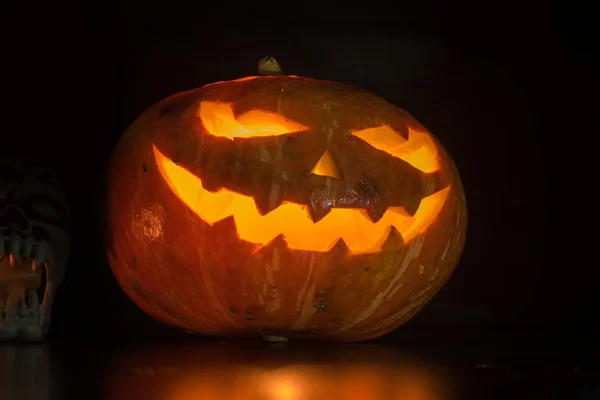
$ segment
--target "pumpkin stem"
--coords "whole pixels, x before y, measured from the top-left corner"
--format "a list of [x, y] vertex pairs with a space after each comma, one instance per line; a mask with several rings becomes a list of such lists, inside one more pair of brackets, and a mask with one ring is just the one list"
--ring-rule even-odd
[[265, 76], [279, 76], [284, 74], [278, 62], [275, 58], [271, 56], [267, 56], [259, 60], [259, 74]]

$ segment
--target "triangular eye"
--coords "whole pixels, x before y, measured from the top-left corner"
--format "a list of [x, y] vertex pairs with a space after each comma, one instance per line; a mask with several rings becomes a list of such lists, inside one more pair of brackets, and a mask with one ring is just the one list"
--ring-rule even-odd
[[207, 101], [201, 102], [198, 114], [204, 126], [209, 134], [219, 137], [225, 137], [231, 140], [235, 138], [243, 138], [273, 136], [283, 135], [308, 130], [308, 127], [276, 113], [260, 110], [251, 110], [241, 115], [236, 118], [233, 113], [233, 107], [231, 103]]
[[430, 135], [426, 132], [419, 131], [407, 126], [408, 132], [408, 140], [405, 140], [403, 136], [388, 125], [366, 129], [351, 132], [351, 134], [366, 142], [373, 147], [403, 160], [423, 172], [428, 173], [434, 172], [440, 168], [437, 148]]

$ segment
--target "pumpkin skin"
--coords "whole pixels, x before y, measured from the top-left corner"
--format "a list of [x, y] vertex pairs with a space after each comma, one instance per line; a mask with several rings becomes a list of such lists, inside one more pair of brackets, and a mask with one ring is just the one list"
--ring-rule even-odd
[[370, 92], [339, 83], [292, 76], [258, 76], [216, 83], [171, 96], [148, 109], [128, 128], [115, 150], [109, 167], [107, 206], [107, 254], [113, 273], [126, 294], [151, 317], [191, 333], [216, 336], [313, 337], [344, 341], [372, 339], [393, 330], [413, 317], [448, 280], [460, 258], [466, 235], [467, 211], [464, 191], [454, 163], [441, 144], [409, 114]]

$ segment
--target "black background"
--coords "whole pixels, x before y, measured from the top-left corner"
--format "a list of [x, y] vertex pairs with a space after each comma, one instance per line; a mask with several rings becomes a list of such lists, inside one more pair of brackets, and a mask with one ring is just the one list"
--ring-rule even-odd
[[554, 158], [548, 157], [547, 146], [571, 134], [558, 127], [560, 119], [573, 119], [568, 108], [576, 97], [568, 94], [578, 80], [585, 83], [592, 71], [582, 14], [557, 13], [548, 6], [527, 9], [495, 5], [478, 6], [388, 5], [332, 6], [276, 3], [253, 7], [228, 4], [184, 8], [165, 3], [108, 7], [91, 2], [86, 5], [55, 5], [3, 14], [2, 21], [4, 109], [1, 152], [56, 168], [72, 207], [73, 248], [64, 282], [57, 295], [49, 341], [102, 340], [181, 336], [142, 313], [120, 289], [106, 261], [100, 233], [100, 212], [106, 161], [123, 131], [148, 107], [171, 94], [213, 82], [255, 74], [259, 57], [275, 55], [287, 73], [344, 82], [368, 89], [406, 109], [440, 139], [454, 159], [466, 189], [469, 212], [469, 228], [463, 258], [448, 284], [418, 316], [384, 340], [400, 342], [411, 331], [427, 337], [489, 334], [499, 339], [553, 335], [564, 345], [569, 338], [591, 337], [595, 318], [593, 283], [584, 278], [587, 266], [561, 263], [553, 246], [551, 258], [546, 248], [565, 234], [547, 221], [568, 218], [563, 209], [550, 212], [549, 176]]

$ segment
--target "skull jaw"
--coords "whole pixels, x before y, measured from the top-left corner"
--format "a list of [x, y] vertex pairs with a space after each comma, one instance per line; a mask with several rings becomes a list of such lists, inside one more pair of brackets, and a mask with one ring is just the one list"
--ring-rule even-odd
[[11, 265], [8, 257], [4, 257], [0, 262], [0, 341], [19, 339], [27, 341], [41, 341], [45, 339], [49, 325], [48, 304], [40, 304], [39, 300], [42, 296], [47, 298], [48, 286], [41, 274], [32, 270], [31, 262], [21, 260]]
[[1, 157], [0, 162], [0, 341], [18, 339], [37, 341], [45, 339], [49, 327], [51, 310], [55, 294], [63, 279], [71, 244], [69, 230], [70, 211], [63, 192], [52, 170], [34, 165], [24, 165], [18, 161]]

